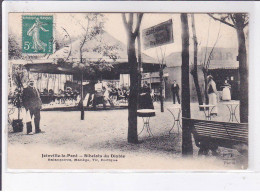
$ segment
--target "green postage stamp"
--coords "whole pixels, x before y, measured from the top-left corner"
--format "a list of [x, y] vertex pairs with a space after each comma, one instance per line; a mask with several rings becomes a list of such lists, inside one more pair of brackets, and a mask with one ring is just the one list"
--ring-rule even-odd
[[23, 16], [22, 17], [22, 53], [33, 54], [49, 54], [53, 53], [53, 16], [43, 16], [29, 15], [25, 15]]

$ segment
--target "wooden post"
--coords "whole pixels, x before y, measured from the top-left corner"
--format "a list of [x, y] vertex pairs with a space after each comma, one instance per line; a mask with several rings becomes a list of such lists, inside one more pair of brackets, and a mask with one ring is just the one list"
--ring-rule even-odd
[[54, 81], [53, 88], [54, 94], [55, 92], [56, 80], [56, 74], [54, 74], [54, 79], [53, 77]]
[[42, 90], [42, 73], [40, 73], [40, 93]]
[[47, 91], [49, 91], [49, 74], [47, 72]]
[[151, 72], [149, 73], [150, 85], [151, 90], [152, 89], [151, 85], [152, 81], [151, 80]]

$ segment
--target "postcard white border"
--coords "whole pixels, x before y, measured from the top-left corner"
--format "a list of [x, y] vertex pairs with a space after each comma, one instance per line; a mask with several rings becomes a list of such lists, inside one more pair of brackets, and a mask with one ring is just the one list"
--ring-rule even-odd
[[[46, 172], [45, 170], [7, 171], [6, 164], [7, 137], [3, 129], [2, 131], [3, 141], [3, 190], [18, 189], [36, 190], [55, 189], [63, 189], [67, 190], [76, 189], [116, 189], [120, 190], [125, 189], [179, 189], [189, 189], [193, 190], [202, 189], [221, 189], [242, 188], [244, 184], [256, 189], [259, 178], [260, 162], [260, 129], [259, 131], [260, 121], [256, 115], [260, 115], [260, 76], [260, 72], [259, 59], [257, 59], [257, 50], [260, 50], [260, 38], [256, 35], [260, 33], [259, 21], [260, 17], [260, 3], [256, 2], [174, 2], [160, 2], [150, 1], [138, 2], [132, 1], [120, 2], [116, 1], [112, 2], [106, 1], [99, 2], [67, 1], [42, 1], [38, 2], [32, 1], [25, 2], [19, 1], [5, 1], [3, 4], [3, 34], [2, 38], [3, 42], [3, 51], [2, 88], [3, 92], [2, 101], [2, 125], [4, 130], [6, 124], [7, 96], [7, 55], [8, 13], [11, 12], [246, 12], [250, 13], [249, 35], [249, 89], [250, 93], [249, 98], [249, 125], [250, 129], [249, 138], [249, 169], [246, 171], [209, 171], [205, 172], [183, 171], [149, 171], [150, 173], [146, 171], [106, 170], [54, 170]], [[37, 172], [45, 172], [45, 173], [35, 173]]]

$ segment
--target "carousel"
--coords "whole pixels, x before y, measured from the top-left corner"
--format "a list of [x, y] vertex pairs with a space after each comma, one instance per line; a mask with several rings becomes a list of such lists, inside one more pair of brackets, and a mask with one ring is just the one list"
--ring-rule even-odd
[[[77, 107], [82, 100], [84, 107], [90, 107], [95, 108], [100, 105], [113, 107], [118, 106], [127, 106], [130, 82], [123, 77], [129, 77], [130, 70], [128, 62], [127, 50], [127, 46], [122, 43], [106, 32], [102, 33], [102, 46], [117, 45], [114, 48], [114, 53], [106, 54], [100, 52], [96, 52], [95, 48], [100, 47], [101, 43], [94, 39], [90, 41], [80, 50], [80, 40], [76, 40], [69, 45], [59, 49], [55, 53], [36, 60], [33, 60], [23, 65], [28, 72], [28, 76], [36, 81], [36, 86], [40, 92], [43, 105], [43, 110], [73, 107]], [[157, 61], [157, 60], [143, 53], [142, 54], [142, 73], [159, 72], [162, 67]], [[83, 70], [80, 66], [84, 66]]]

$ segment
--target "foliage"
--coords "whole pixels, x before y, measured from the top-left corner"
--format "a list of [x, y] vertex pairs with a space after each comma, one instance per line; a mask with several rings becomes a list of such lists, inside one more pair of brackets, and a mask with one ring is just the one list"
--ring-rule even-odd
[[238, 29], [242, 29], [247, 26], [249, 22], [249, 18], [248, 14], [244, 13], [230, 13], [228, 14], [208, 14], [209, 16], [215, 20], [219, 21], [231, 27]]
[[18, 41], [16, 36], [10, 32], [8, 38], [8, 55], [9, 59], [13, 59], [22, 58], [21, 47], [21, 45], [19, 45]]
[[[118, 57], [118, 51], [120, 50], [120, 46], [116, 44], [114, 45], [109, 45], [104, 42], [102, 38], [104, 31], [104, 24], [106, 20], [103, 14], [93, 13], [88, 13], [85, 18], [87, 23], [84, 25], [80, 24], [83, 30], [83, 31], [80, 43], [80, 61], [72, 64], [73, 68], [77, 71], [83, 72], [93, 77], [100, 77], [102, 73], [107, 71], [111, 71], [113, 67], [111, 62], [115, 62]], [[91, 52], [100, 54], [101, 57], [93, 61], [93, 59], [83, 58], [83, 52]], [[93, 46], [83, 47], [88, 44], [89, 40], [90, 41], [94, 39], [98, 44]]]
[[12, 70], [12, 74], [11, 74], [13, 82], [16, 88], [15, 89], [13, 94], [10, 94], [9, 99], [10, 99], [12, 104], [14, 104], [17, 108], [21, 108], [22, 104], [22, 98], [21, 98], [23, 90], [24, 84], [28, 81], [27, 72], [24, 68], [22, 64], [17, 64], [19, 65], [13, 65]]
[[11, 102], [15, 107], [20, 108], [22, 107], [22, 98], [23, 88], [16, 88], [13, 95], [11, 97]]

